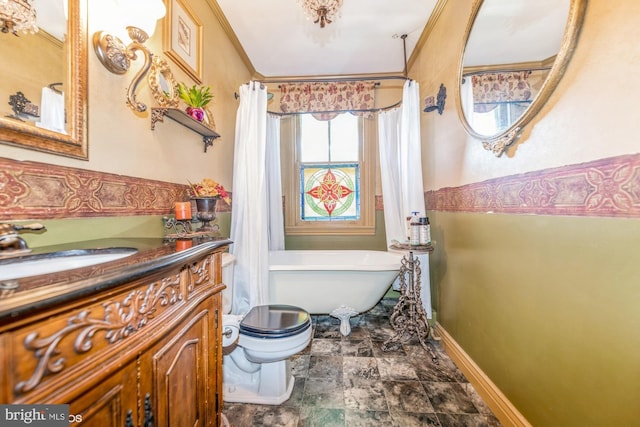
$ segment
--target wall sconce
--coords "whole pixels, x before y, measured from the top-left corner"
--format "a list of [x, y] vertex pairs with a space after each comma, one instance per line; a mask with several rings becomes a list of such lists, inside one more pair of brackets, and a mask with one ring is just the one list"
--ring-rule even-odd
[[424, 112], [429, 112], [437, 110], [440, 115], [442, 115], [444, 109], [446, 97], [446, 89], [444, 85], [445, 84], [441, 84], [436, 98], [434, 103], [434, 96], [430, 96], [425, 98], [425, 105]]
[[96, 32], [93, 36], [93, 43], [96, 54], [103, 65], [111, 72], [117, 74], [124, 74], [129, 70], [131, 60], [137, 60], [137, 51], [141, 51], [145, 58], [144, 64], [134, 77], [127, 91], [127, 105], [136, 112], [145, 112], [148, 106], [137, 101], [135, 93], [139, 83], [148, 72], [151, 66], [153, 55], [144, 44], [154, 32], [157, 20], [161, 19], [166, 13], [166, 8], [162, 0], [115, 0], [118, 8], [117, 14], [122, 23], [121, 27], [126, 27], [128, 35], [132, 42], [127, 46], [116, 36], [103, 31]]

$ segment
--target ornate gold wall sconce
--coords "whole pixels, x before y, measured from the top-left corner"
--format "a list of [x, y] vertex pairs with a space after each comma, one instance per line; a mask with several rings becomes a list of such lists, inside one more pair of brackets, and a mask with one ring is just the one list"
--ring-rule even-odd
[[[136, 60], [138, 51], [142, 52], [145, 60], [143, 65], [134, 77], [127, 91], [127, 105], [136, 112], [146, 112], [147, 106], [143, 103], [137, 101], [135, 93], [138, 85], [148, 72], [152, 64], [153, 54], [144, 44], [154, 32], [157, 20], [161, 19], [166, 14], [166, 8], [162, 0], [138, 0], [134, 1], [119, 1], [118, 6], [118, 14], [132, 42], [126, 45], [116, 36], [101, 30], [93, 34], [93, 43], [96, 54], [103, 65], [111, 72], [115, 74], [125, 74], [129, 69], [132, 60]], [[129, 25], [124, 25], [125, 21]]]

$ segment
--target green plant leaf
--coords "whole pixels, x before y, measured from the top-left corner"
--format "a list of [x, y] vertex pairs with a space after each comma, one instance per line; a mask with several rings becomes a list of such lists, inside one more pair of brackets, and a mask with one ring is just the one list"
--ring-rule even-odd
[[213, 96], [210, 92], [210, 86], [200, 86], [194, 85], [189, 88], [182, 82], [178, 84], [178, 94], [181, 99], [188, 105], [192, 107], [203, 107], [207, 105], [211, 100]]

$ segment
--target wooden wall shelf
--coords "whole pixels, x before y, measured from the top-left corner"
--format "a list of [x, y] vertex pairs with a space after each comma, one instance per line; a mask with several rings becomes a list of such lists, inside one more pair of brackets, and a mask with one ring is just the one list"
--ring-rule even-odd
[[158, 122], [164, 122], [164, 117], [166, 116], [188, 128], [199, 134], [203, 137], [204, 151], [206, 154], [208, 146], [212, 146], [215, 139], [221, 136], [213, 130], [202, 123], [194, 119], [181, 109], [173, 108], [151, 108], [151, 130], [155, 130], [155, 124]]

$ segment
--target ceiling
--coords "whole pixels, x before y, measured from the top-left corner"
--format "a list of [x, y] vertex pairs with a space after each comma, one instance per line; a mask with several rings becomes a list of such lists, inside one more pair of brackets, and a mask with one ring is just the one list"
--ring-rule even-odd
[[562, 42], [564, 30], [569, 12], [570, 5], [568, 0], [511, 0], [507, 3], [503, 0], [485, 0], [475, 19], [474, 24], [465, 49], [464, 66], [477, 66], [495, 64], [509, 64], [536, 61], [542, 61], [557, 54]]
[[39, 28], [45, 31], [59, 40], [63, 41], [66, 31], [66, 2], [61, 1], [43, 0], [33, 0], [32, 3], [36, 11], [36, 22]]
[[402, 74], [405, 66], [405, 61], [402, 35], [406, 34], [406, 54], [409, 59], [436, 5], [438, 0], [344, 0], [338, 17], [324, 28], [307, 19], [298, 0], [216, 0], [257, 73], [265, 77], [320, 76], [330, 76], [393, 73]]
[[[293, 77], [346, 76], [366, 74], [403, 74], [405, 62], [404, 46], [406, 42], [406, 59], [410, 58], [432, 14], [442, 6], [443, 0], [344, 0], [338, 17], [324, 29], [307, 18], [298, 0], [216, 0], [220, 8], [257, 73], [265, 77]], [[548, 58], [556, 53], [561, 42], [569, 7], [569, 0], [485, 0], [465, 51], [465, 65], [512, 63]], [[66, 1], [32, 0], [37, 12], [38, 26], [60, 40], [64, 40], [65, 27]], [[400, 37], [406, 33], [406, 40]]]

